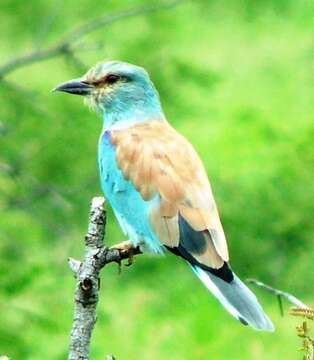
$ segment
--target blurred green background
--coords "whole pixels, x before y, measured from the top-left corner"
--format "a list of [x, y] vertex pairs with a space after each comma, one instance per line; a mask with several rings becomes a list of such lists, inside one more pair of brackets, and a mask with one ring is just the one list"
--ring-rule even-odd
[[[60, 82], [79, 76], [98, 61], [105, 59], [118, 59], [142, 65], [148, 70], [160, 93], [164, 109], [170, 122], [193, 143], [203, 159], [212, 183], [229, 243], [233, 267], [242, 278], [253, 277], [292, 293], [310, 305], [314, 305], [313, 236], [313, 183], [314, 43], [313, 31], [314, 19], [313, 2], [308, 0], [289, 0], [239, 1], [215, 0], [184, 2], [171, 9], [121, 20], [94, 32], [76, 43], [75, 58], [64, 55], [21, 68], [0, 81], [0, 354], [7, 354], [13, 359], [65, 359], [72, 316], [74, 281], [66, 261], [68, 256], [81, 258], [83, 254], [83, 237], [86, 230], [90, 198], [100, 193], [96, 156], [96, 145], [102, 122], [82, 103], [82, 98], [50, 93], [50, 89]], [[124, 268], [120, 276], [114, 263], [103, 271], [98, 320], [92, 341], [92, 359], [100, 359], [112, 352], [119, 359], [251, 359], [256, 360], [301, 359], [300, 341], [295, 334], [295, 326], [301, 321], [288, 315], [280, 317], [276, 299], [259, 290], [254, 289], [278, 329], [272, 334], [257, 333], [233, 320], [197, 280], [185, 264], [172, 256], [156, 257], [147, 255], [136, 258], [134, 267]], [[92, 1], [0, 0], [0, 64], [35, 48], [45, 48], [61, 39], [62, 35], [77, 25], [96, 17], [151, 2], [147, 1]], [[122, 241], [122, 234], [109, 210], [106, 242], [111, 243]]]

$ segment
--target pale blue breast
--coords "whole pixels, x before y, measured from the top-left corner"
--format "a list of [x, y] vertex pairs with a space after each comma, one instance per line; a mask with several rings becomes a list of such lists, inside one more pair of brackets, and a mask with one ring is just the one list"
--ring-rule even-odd
[[149, 209], [155, 201], [158, 201], [158, 195], [153, 199], [149, 201], [144, 201], [131, 182], [125, 180], [121, 171], [117, 165], [115, 155], [115, 148], [110, 142], [110, 131], [106, 130], [102, 135], [99, 141], [98, 156], [98, 160], [100, 172], [100, 176], [102, 189], [106, 198], [109, 202], [116, 216], [123, 231], [127, 235], [134, 245], [144, 241], [146, 247], [150, 250], [156, 252], [162, 252], [162, 247], [150, 226], [149, 221]]

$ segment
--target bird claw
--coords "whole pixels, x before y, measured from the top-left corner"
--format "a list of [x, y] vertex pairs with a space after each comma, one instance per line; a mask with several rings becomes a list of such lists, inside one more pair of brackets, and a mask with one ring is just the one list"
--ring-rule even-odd
[[[128, 260], [126, 264], [123, 265], [127, 267], [128, 267], [132, 265], [133, 263], [133, 255], [130, 251], [129, 256], [127, 259]], [[118, 265], [118, 274], [120, 275], [122, 271], [122, 262], [121, 260], [117, 260], [116, 262]]]
[[132, 250], [129, 252], [128, 261], [125, 265], [127, 267], [131, 266], [133, 264], [133, 260], [134, 258]]

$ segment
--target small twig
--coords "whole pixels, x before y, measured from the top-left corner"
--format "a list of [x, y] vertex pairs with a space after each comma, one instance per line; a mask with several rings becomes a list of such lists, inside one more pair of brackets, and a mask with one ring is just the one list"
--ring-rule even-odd
[[[273, 295], [277, 297], [281, 315], [283, 316], [283, 308], [282, 299], [285, 299], [291, 303], [296, 306], [289, 310], [290, 315], [304, 317], [308, 319], [314, 320], [314, 309], [312, 309], [305, 304], [294, 296], [288, 293], [272, 287], [262, 282], [255, 279], [247, 279], [246, 281], [255, 285], [265, 290]], [[297, 331], [297, 335], [303, 339], [302, 342], [303, 346], [300, 350], [304, 352], [303, 360], [314, 360], [314, 339], [310, 335], [306, 320], [301, 323], [303, 324], [296, 326]]]
[[68, 264], [70, 268], [74, 273], [76, 275], [79, 270], [82, 263], [79, 261], [73, 258], [69, 257], [68, 260]]
[[115, 14], [101, 16], [74, 28], [69, 32], [63, 36], [62, 40], [45, 49], [37, 49], [27, 54], [15, 58], [0, 66], [0, 79], [2, 79], [10, 73], [21, 67], [45, 60], [64, 54], [73, 53], [74, 51], [73, 47], [74, 43], [88, 34], [102, 27], [123, 19], [157, 11], [174, 7], [185, 0], [177, 0], [175, 1], [170, 1], [159, 4], [139, 6], [132, 9], [122, 11]]
[[282, 301], [282, 297], [281, 295], [277, 295], [278, 304], [280, 311], [281, 316], [283, 317], [284, 315], [284, 310]]
[[308, 309], [309, 307], [301, 301], [294, 296], [286, 292], [281, 291], [255, 279], [247, 279], [247, 282], [255, 285], [261, 288], [278, 297], [278, 299], [284, 298], [291, 303], [299, 308]]
[[129, 259], [133, 256], [142, 253], [138, 247], [133, 248], [130, 242], [124, 242], [111, 248], [105, 247], [103, 241], [105, 233], [106, 217], [106, 213], [104, 209], [105, 200], [101, 197], [95, 197], [92, 201], [90, 213], [90, 219], [87, 234], [85, 237], [85, 246], [86, 250], [85, 257], [83, 262], [70, 258], [69, 263], [70, 268], [75, 274], [77, 281], [75, 295], [75, 302], [74, 317], [70, 340], [69, 355], [68, 360], [89, 360], [89, 346], [92, 333], [96, 320], [96, 310], [99, 294], [100, 279], [99, 277], [101, 269], [107, 264], [111, 262], [116, 262], [120, 264], [123, 259]]

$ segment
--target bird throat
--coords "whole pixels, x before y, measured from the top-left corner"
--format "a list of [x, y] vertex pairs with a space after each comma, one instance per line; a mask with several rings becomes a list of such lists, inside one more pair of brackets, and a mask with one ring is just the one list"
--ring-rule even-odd
[[114, 130], [125, 129], [142, 122], [154, 120], [165, 121], [165, 117], [161, 108], [159, 106], [158, 108], [154, 107], [148, 108], [144, 106], [142, 108], [138, 106], [134, 107], [133, 106], [118, 110], [112, 109], [108, 110], [104, 110], [102, 114], [103, 124], [103, 128], [107, 130]]

